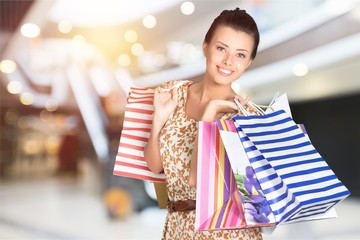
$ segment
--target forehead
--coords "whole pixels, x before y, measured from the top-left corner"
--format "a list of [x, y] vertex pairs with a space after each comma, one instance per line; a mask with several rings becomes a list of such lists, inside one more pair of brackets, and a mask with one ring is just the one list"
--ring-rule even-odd
[[213, 43], [220, 42], [225, 44], [231, 47], [246, 49], [247, 49], [251, 50], [254, 44], [254, 42], [253, 37], [249, 34], [245, 32], [240, 30], [236, 30], [230, 27], [226, 26], [219, 26], [215, 31], [213, 37], [211, 41]]

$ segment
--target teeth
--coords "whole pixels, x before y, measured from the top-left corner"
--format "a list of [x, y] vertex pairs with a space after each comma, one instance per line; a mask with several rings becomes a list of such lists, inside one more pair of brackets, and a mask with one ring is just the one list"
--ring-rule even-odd
[[230, 70], [226, 70], [226, 69], [219, 68], [219, 72], [220, 71], [225, 74], [229, 74], [232, 72]]

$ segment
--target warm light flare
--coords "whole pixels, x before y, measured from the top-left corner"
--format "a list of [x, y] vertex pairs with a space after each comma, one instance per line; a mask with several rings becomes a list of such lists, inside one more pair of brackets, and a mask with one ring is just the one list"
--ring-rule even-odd
[[136, 42], [138, 38], [138, 34], [133, 30], [129, 30], [125, 33], [124, 37], [125, 39], [128, 43], [132, 43]]
[[193, 2], [187, 1], [185, 3], [184, 1], [181, 5], [181, 12], [185, 15], [189, 15], [193, 14], [194, 10], [195, 10], [195, 6]]
[[48, 99], [50, 100], [47, 100], [45, 104], [45, 109], [46, 107], [47, 111], [52, 112], [57, 110], [58, 108], [58, 103], [57, 101], [53, 99]]
[[19, 111], [17, 109], [11, 108], [6, 111], [4, 119], [7, 124], [15, 124], [19, 117]]
[[144, 53], [144, 49], [143, 45], [139, 43], [134, 43], [136, 44], [133, 44], [131, 48], [131, 52], [136, 56], [139, 56], [143, 54]]
[[64, 20], [62, 21], [58, 24], [58, 28], [60, 32], [66, 34], [66, 33], [70, 33], [72, 30], [72, 25], [70, 21]]
[[150, 29], [155, 27], [157, 22], [156, 18], [152, 15], [148, 15], [144, 17], [143, 20], [143, 24], [145, 27]]
[[79, 34], [77, 34], [77, 35], [73, 37], [72, 41], [75, 43], [77, 43], [81, 44], [86, 42], [85, 37]]
[[21, 94], [20, 97], [20, 102], [24, 105], [31, 105], [34, 101], [34, 96], [33, 94], [28, 92], [25, 92]]
[[149, 14], [161, 12], [162, 11], [178, 4], [182, 0], [137, 0], [133, 1], [117, 0], [55, 0], [47, 14], [50, 21], [59, 22], [65, 19], [70, 21], [74, 27], [89, 27], [112, 26], [135, 21]]
[[22, 90], [22, 84], [20, 82], [16, 81], [10, 81], [7, 85], [7, 89], [9, 93], [14, 94], [19, 94]]
[[45, 122], [48, 122], [52, 120], [53, 118], [53, 114], [47, 110], [42, 110], [40, 113], [40, 119]]
[[305, 76], [308, 72], [308, 66], [304, 63], [298, 63], [294, 65], [292, 71], [293, 69], [293, 74], [296, 76]]
[[35, 24], [31, 23], [26, 23], [22, 25], [21, 30], [20, 30], [22, 35], [28, 38], [35, 38], [39, 36], [41, 31], [39, 26]]
[[14, 61], [5, 59], [0, 62], [0, 71], [7, 74], [11, 73], [16, 71], [17, 67], [16, 63]]
[[131, 62], [131, 60], [129, 56], [130, 55], [125, 54], [121, 54], [118, 58], [118, 62], [120, 66], [125, 67], [129, 66]]

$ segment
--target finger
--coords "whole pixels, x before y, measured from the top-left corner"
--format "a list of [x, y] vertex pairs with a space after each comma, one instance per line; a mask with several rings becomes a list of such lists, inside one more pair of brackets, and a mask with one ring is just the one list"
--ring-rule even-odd
[[163, 82], [165, 83], [162, 83], [159, 87], [162, 89], [167, 89], [168, 87], [168, 82]]
[[177, 101], [178, 97], [178, 90], [177, 92], [178, 89], [177, 88], [173, 88], [171, 91], [172, 96], [172, 100]]
[[230, 101], [226, 101], [221, 107], [220, 112], [225, 113], [232, 112], [236, 112], [238, 109], [237, 105], [234, 102]]
[[174, 84], [174, 82], [172, 81], [167, 81], [169, 82], [165, 82], [163, 85], [163, 88], [168, 89], [170, 89]]
[[250, 98], [248, 95], [243, 101], [242, 105], [243, 104], [244, 105], [248, 104], [249, 100], [250, 102]]
[[238, 100], [241, 104], [244, 100], [244, 98], [243, 97], [239, 95], [235, 95], [235, 99]]
[[237, 111], [238, 109], [237, 105], [233, 102], [230, 102], [231, 105], [230, 106], [233, 111]]
[[161, 87], [160, 86], [155, 88], [155, 93], [160, 93], [161, 91]]
[[249, 102], [250, 98], [248, 95], [245, 99], [241, 96], [237, 95], [235, 97], [240, 103], [240, 104], [244, 106], [245, 105]]

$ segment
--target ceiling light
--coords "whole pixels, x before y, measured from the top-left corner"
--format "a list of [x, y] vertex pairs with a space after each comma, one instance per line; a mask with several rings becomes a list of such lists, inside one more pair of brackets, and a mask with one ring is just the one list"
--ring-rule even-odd
[[54, 115], [50, 112], [46, 110], [42, 110], [40, 113], [40, 119], [45, 122], [48, 122], [52, 120], [53, 116]]
[[40, 28], [36, 24], [30, 23], [26, 23], [22, 25], [21, 30], [20, 30], [22, 35], [28, 38], [34, 38], [39, 36], [40, 34]]
[[131, 62], [131, 60], [129, 56], [130, 55], [125, 54], [121, 54], [118, 58], [118, 62], [120, 66], [125, 67], [129, 66]]
[[71, 32], [72, 28], [72, 26], [71, 22], [67, 21], [68, 20], [64, 20], [62, 21], [58, 24], [58, 28], [60, 32], [65, 34]]
[[17, 109], [13, 108], [11, 108], [7, 110], [4, 117], [5, 122], [9, 124], [15, 124], [19, 117], [19, 113]]
[[31, 105], [34, 101], [34, 96], [33, 94], [28, 92], [25, 92], [21, 94], [20, 97], [20, 102], [24, 105]]
[[14, 61], [5, 59], [0, 62], [0, 71], [7, 74], [11, 73], [16, 71], [17, 67], [16, 63]]
[[305, 76], [308, 72], [308, 66], [304, 63], [298, 63], [294, 65], [292, 71], [293, 69], [293, 74], [296, 76]]
[[125, 39], [128, 43], [132, 43], [136, 42], [138, 38], [138, 34], [133, 30], [129, 30], [125, 33], [124, 37]]
[[131, 48], [131, 52], [136, 56], [140, 56], [142, 53], [143, 55], [144, 49], [143, 45], [139, 43], [134, 43], [136, 44], [133, 44]]
[[157, 13], [176, 5], [183, 0], [151, 0], [151, 4], [146, 0], [125, 1], [115, 0], [56, 0], [48, 12], [48, 16], [50, 20], [58, 23], [65, 19], [71, 22], [73, 26], [82, 27], [96, 27], [122, 24], [141, 19], [145, 15]]
[[22, 88], [22, 84], [20, 82], [16, 81], [10, 81], [7, 85], [7, 89], [9, 93], [14, 94], [19, 94], [21, 92]]
[[152, 15], [148, 15], [144, 17], [143, 20], [143, 24], [145, 27], [150, 29], [155, 27], [157, 22], [155, 17]]
[[183, 2], [181, 5], [181, 12], [185, 15], [190, 15], [194, 12], [195, 8], [195, 7], [194, 3], [193, 3], [189, 1], [185, 1], [187, 2]]
[[17, 123], [20, 129], [25, 129], [29, 128], [30, 124], [28, 118], [29, 120], [29, 117], [23, 116], [19, 117], [19, 118]]
[[58, 104], [56, 100], [52, 99], [48, 99], [45, 104], [45, 109], [46, 107], [47, 111], [51, 112], [57, 110], [58, 108]]
[[78, 44], [82, 44], [86, 42], [85, 37], [79, 34], [77, 34], [77, 35], [73, 37], [72, 41], [74, 42], [72, 43]]

